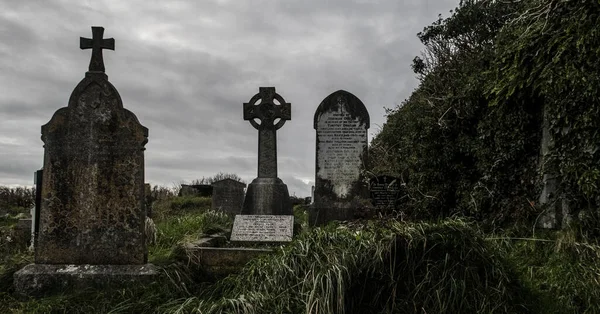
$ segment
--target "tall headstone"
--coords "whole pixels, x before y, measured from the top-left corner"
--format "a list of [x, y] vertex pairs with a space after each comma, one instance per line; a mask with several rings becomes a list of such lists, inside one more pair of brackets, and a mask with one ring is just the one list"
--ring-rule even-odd
[[286, 102], [276, 91], [274, 87], [259, 87], [259, 93], [253, 96], [248, 103], [243, 103], [244, 120], [248, 121], [259, 132], [258, 147], [258, 177], [249, 184], [246, 194], [242, 211], [243, 215], [292, 215], [292, 208], [287, 187], [278, 176], [277, 169], [277, 150], [276, 131], [282, 127], [287, 120], [291, 120], [291, 104]]
[[246, 184], [242, 182], [228, 178], [219, 181], [213, 182], [212, 209], [231, 214], [240, 214], [244, 201]]
[[368, 132], [370, 125], [370, 120], [368, 112], [362, 101], [352, 94], [342, 90], [333, 93], [324, 99], [316, 110], [314, 117], [314, 127], [316, 131], [316, 165], [314, 199], [314, 206], [310, 213], [309, 218], [311, 224], [322, 224], [332, 220], [344, 220], [353, 218], [354, 210], [358, 205], [357, 198], [368, 198], [368, 187], [362, 182], [360, 170], [367, 158]]
[[151, 265], [147, 264], [147, 250], [144, 237], [145, 212], [144, 207], [144, 147], [147, 142], [148, 129], [141, 125], [133, 113], [124, 108], [119, 94], [104, 72], [102, 49], [114, 49], [114, 39], [103, 39], [103, 27], [92, 27], [93, 39], [80, 38], [80, 49], [92, 49], [92, 56], [88, 72], [72, 93], [67, 106], [58, 110], [47, 124], [42, 126], [42, 140], [45, 145], [39, 229], [35, 251], [35, 264], [30, 264], [15, 274], [15, 289], [22, 294], [34, 294], [57, 285], [74, 287], [87, 284], [76, 280], [83, 278], [93, 281], [128, 279], [144, 275], [154, 274]]

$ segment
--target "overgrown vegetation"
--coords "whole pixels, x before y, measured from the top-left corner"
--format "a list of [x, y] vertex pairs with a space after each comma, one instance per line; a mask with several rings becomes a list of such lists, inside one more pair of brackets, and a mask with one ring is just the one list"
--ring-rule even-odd
[[[374, 171], [401, 174], [407, 185], [408, 197], [404, 200], [408, 217], [426, 219], [457, 214], [471, 217], [495, 226], [517, 223], [530, 227], [543, 209], [537, 203], [541, 190], [541, 181], [543, 172], [557, 174], [560, 185], [554, 200], [560, 202], [565, 198], [573, 212], [573, 218], [581, 218], [582, 233], [595, 237], [598, 233], [598, 224], [600, 169], [600, 128], [599, 76], [600, 64], [597, 57], [600, 40], [597, 30], [600, 8], [596, 1], [555, 1], [549, 0], [514, 1], [464, 0], [449, 18], [439, 20], [427, 27], [418, 35], [425, 46], [424, 56], [415, 58], [412, 67], [420, 79], [420, 85], [402, 105], [388, 112], [388, 120], [372, 143], [370, 155]], [[549, 125], [552, 141], [548, 158], [542, 161], [540, 154], [544, 114]]]
[[[216, 282], [208, 282], [200, 266], [189, 263], [177, 248], [179, 243], [195, 239], [199, 234], [225, 231], [231, 227], [231, 217], [208, 210], [211, 198], [177, 197], [177, 189], [152, 188], [153, 215], [158, 231], [157, 242], [149, 247], [149, 261], [162, 267], [166, 276], [155, 284], [107, 291], [72, 291], [42, 299], [16, 300], [12, 295], [12, 273], [33, 260], [30, 253], [7, 240], [18, 215], [32, 207], [33, 191], [0, 188], [0, 208], [9, 211], [0, 220], [0, 312], [33, 313], [63, 312], [76, 313], [511, 313], [600, 313], [600, 190], [600, 78], [600, 32], [600, 4], [595, 1], [566, 1], [544, 0], [519, 1], [463, 0], [450, 17], [436, 21], [417, 35], [425, 46], [423, 55], [414, 59], [412, 66], [421, 84], [401, 106], [387, 111], [388, 120], [372, 143], [369, 151], [371, 172], [400, 175], [407, 190], [399, 217], [409, 217], [409, 222], [391, 218], [332, 224], [322, 228], [308, 228], [305, 208], [297, 205], [293, 213], [303, 230], [291, 244], [278, 249], [276, 253], [252, 260], [241, 273]], [[563, 231], [535, 230], [534, 222], [544, 208], [537, 204], [544, 172], [557, 175], [559, 185], [554, 200], [569, 203], [576, 221]], [[543, 160], [540, 152], [544, 124], [550, 131], [549, 155]], [[232, 175], [222, 173], [193, 182], [204, 185]]]

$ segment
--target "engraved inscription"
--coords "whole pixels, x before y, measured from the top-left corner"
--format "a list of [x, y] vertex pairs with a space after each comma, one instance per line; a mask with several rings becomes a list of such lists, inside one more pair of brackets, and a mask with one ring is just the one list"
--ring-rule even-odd
[[294, 217], [290, 215], [236, 215], [230, 241], [274, 242], [287, 242], [292, 240], [293, 232], [293, 225]]
[[370, 183], [370, 193], [372, 204], [380, 208], [395, 208], [397, 200], [399, 196], [400, 190], [399, 179], [389, 176], [381, 176], [372, 179]]
[[353, 118], [344, 108], [344, 106], [339, 106], [338, 111], [326, 112], [321, 115], [317, 125], [317, 131], [318, 149], [320, 153], [318, 162], [319, 168], [317, 175], [322, 179], [331, 181], [333, 185], [333, 192], [340, 197], [345, 197], [350, 191], [353, 182], [359, 179], [361, 162], [361, 156], [367, 145], [367, 131], [365, 127], [358, 118]]

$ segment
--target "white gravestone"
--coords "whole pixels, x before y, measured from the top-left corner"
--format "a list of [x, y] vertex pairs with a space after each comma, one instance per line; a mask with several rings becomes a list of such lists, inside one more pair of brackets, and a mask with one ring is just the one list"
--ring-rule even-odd
[[288, 242], [292, 240], [293, 234], [293, 227], [294, 217], [291, 215], [236, 215], [234, 222], [230, 241], [251, 242]]

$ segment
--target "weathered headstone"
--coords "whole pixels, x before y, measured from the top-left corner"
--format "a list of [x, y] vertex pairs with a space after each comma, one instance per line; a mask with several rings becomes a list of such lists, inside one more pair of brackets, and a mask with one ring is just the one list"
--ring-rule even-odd
[[540, 164], [539, 168], [542, 176], [542, 190], [539, 197], [539, 203], [544, 210], [538, 217], [536, 221], [537, 227], [547, 229], [557, 229], [566, 228], [573, 219], [569, 205], [564, 196], [558, 190], [561, 179], [560, 175], [552, 172], [546, 165], [548, 157], [551, 151], [551, 147], [554, 145], [551, 133], [548, 109], [544, 107], [543, 114], [542, 136], [540, 146]]
[[212, 209], [221, 211], [232, 214], [240, 214], [244, 201], [246, 184], [236, 180], [228, 178], [218, 181], [212, 183], [213, 188], [212, 205]]
[[190, 185], [182, 184], [178, 196], [192, 196], [207, 197], [211, 197], [213, 193], [213, 188], [211, 185], [205, 184], [200, 184]]
[[381, 210], [392, 210], [397, 209], [397, 206], [400, 195], [401, 187], [400, 182], [400, 178], [395, 177], [386, 175], [383, 175], [372, 178], [369, 185], [370, 195], [372, 205]]
[[314, 127], [316, 131], [316, 172], [314, 196], [314, 206], [310, 213], [309, 218], [311, 224], [322, 224], [332, 220], [344, 220], [353, 218], [358, 198], [368, 198], [368, 187], [362, 182], [360, 170], [366, 160], [368, 141], [368, 130], [370, 126], [370, 120], [368, 112], [362, 101], [352, 94], [342, 90], [333, 93], [324, 99], [316, 110], [314, 117]]
[[140, 124], [136, 116], [124, 108], [119, 94], [104, 72], [102, 49], [114, 49], [114, 39], [103, 39], [103, 27], [92, 27], [93, 39], [80, 38], [80, 49], [93, 49], [88, 72], [72, 93], [67, 106], [58, 110], [47, 124], [42, 127], [42, 139], [45, 145], [39, 229], [35, 251], [35, 264], [30, 264], [15, 274], [16, 291], [21, 294], [36, 294], [59, 285], [76, 287], [94, 282], [111, 282], [157, 274], [147, 262], [147, 250], [144, 237], [145, 212], [144, 207], [144, 146], [147, 142], [148, 129]]
[[[259, 87], [259, 93], [253, 96], [248, 103], [243, 104], [244, 120], [248, 120], [259, 133], [258, 148], [258, 177], [250, 183], [247, 190], [243, 207], [242, 214], [249, 215], [292, 215], [292, 208], [287, 187], [277, 175], [277, 156], [276, 131], [283, 126], [286, 121], [291, 119], [291, 106], [276, 92], [274, 87]], [[256, 120], [261, 120], [259, 124]]]

